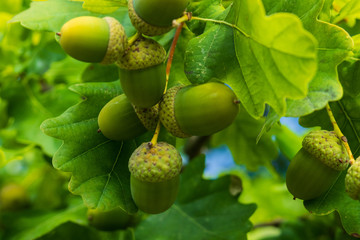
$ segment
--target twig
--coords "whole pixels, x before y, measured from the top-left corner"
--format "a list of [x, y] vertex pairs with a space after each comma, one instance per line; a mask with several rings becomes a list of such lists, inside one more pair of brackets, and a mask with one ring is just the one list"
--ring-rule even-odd
[[349, 161], [351, 165], [355, 162], [353, 155], [349, 146], [348, 141], [346, 137], [341, 131], [339, 127], [333, 114], [329, 104], [327, 104], [326, 107], [327, 112], [334, 129], [334, 131], [339, 138], [342, 142], [349, 156], [350, 160], [351, 161]]
[[[170, 73], [171, 68], [172, 64], [173, 57], [178, 39], [179, 39], [180, 34], [184, 23], [181, 23], [177, 28], [169, 53], [166, 69], [166, 83], [164, 91], [164, 95], [165, 94], [167, 90]], [[150, 147], [155, 146], [157, 143], [158, 138], [160, 131], [161, 126], [160, 121], [159, 119], [157, 125], [157, 126], [153, 136], [151, 142], [149, 143]]]

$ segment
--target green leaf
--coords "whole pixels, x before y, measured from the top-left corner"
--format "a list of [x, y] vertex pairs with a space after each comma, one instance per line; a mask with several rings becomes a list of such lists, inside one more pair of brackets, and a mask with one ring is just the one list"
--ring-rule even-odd
[[[185, 170], [181, 176], [181, 184], [178, 198], [176, 203], [168, 210], [161, 214], [150, 216], [140, 223], [135, 231], [135, 235], [136, 239], [166, 239], [181, 240], [185, 239], [192, 240], [207, 239], [205, 240], [246, 239], [246, 234], [251, 228], [251, 224], [248, 219], [254, 213], [256, 206], [252, 204], [245, 205], [238, 202], [236, 197], [230, 195], [229, 190], [230, 180], [230, 176], [223, 177], [217, 180], [210, 181], [202, 179], [202, 175], [205, 165], [204, 157], [199, 157], [186, 166]], [[181, 229], [179, 229], [179, 223], [181, 223]]]
[[2, 117], [0, 119], [0, 129], [6, 127], [8, 123], [9, 118], [8, 115], [7, 111], [8, 107], [8, 105], [7, 101], [6, 101], [1, 98], [0, 99], [0, 114]]
[[53, 230], [47, 234], [36, 240], [76, 240], [80, 239], [93, 240], [135, 240], [133, 230], [129, 228], [123, 231], [98, 231], [97, 229], [83, 226], [70, 222], [68, 222], [61, 225]]
[[[226, 9], [221, 5], [225, 2], [224, 1], [218, 0], [193, 0], [195, 1], [190, 1], [190, 3], [188, 7], [187, 6], [187, 11], [192, 13], [193, 16], [213, 19], [217, 19], [218, 15], [224, 11]], [[206, 23], [199, 21], [191, 21], [187, 23], [187, 24], [192, 32], [196, 33], [197, 34], [201, 34], [203, 31], [205, 27]]]
[[332, 22], [334, 23], [338, 23], [341, 21], [346, 19], [347, 23], [351, 26], [354, 26], [356, 22], [356, 19], [360, 19], [360, 2], [357, 0], [352, 0], [348, 2], [347, 2], [345, 6], [342, 7], [338, 15], [338, 16], [335, 17]]
[[118, 79], [119, 79], [118, 71], [119, 71], [117, 66], [115, 64], [109, 65], [98, 64], [94, 63], [96, 64], [89, 64], [86, 68], [82, 73], [81, 78], [83, 82], [107, 82], [114, 81]]
[[257, 142], [259, 141], [264, 134], [271, 130], [271, 129], [275, 124], [280, 123], [280, 121], [281, 117], [274, 112], [274, 110], [270, 108], [268, 114], [267, 112], [266, 117], [263, 125], [260, 132], [257, 137]]
[[360, 34], [353, 36], [354, 46], [354, 52], [356, 57], [360, 57]]
[[86, 206], [90, 208], [97, 208], [100, 210], [109, 210], [118, 206], [130, 213], [138, 211], [131, 197], [130, 190], [130, 174], [127, 166], [128, 160], [136, 145], [134, 141], [122, 142], [113, 141], [106, 138], [98, 131], [97, 117], [102, 107], [115, 96], [121, 94], [120, 85], [118, 81], [107, 83], [90, 83], [73, 85], [70, 89], [83, 97], [84, 101], [70, 108], [59, 117], [47, 120], [41, 125], [41, 129], [48, 135], [63, 140], [63, 144], [53, 157], [53, 163], [54, 167], [60, 170], [73, 173], [69, 186], [69, 190], [75, 194], [82, 196]]
[[83, 205], [81, 201], [75, 201], [70, 207], [66, 209], [62, 209], [52, 212], [37, 211], [33, 211], [14, 213], [8, 213], [8, 215], [5, 214], [0, 217], [6, 219], [6, 222], [2, 221], [5, 225], [5, 228], [10, 227], [5, 232], [4, 239], [13, 240], [24, 240], [35, 239], [42, 236], [51, 231], [62, 224], [70, 221], [76, 223], [84, 225], [87, 224], [86, 214], [87, 208]]
[[280, 152], [284, 154], [288, 159], [292, 159], [301, 148], [302, 146], [302, 138], [296, 134], [288, 128], [286, 126], [282, 125], [283, 126], [276, 126], [272, 129], [270, 133], [272, 133], [275, 137], [275, 139], [279, 147]]
[[26, 82], [26, 80], [17, 82], [13, 81], [5, 88], [0, 90], [0, 94], [8, 103], [8, 111], [9, 117], [13, 117], [13, 121], [9, 128], [17, 131], [17, 139], [26, 143], [35, 143], [42, 147], [47, 154], [52, 155], [60, 145], [60, 142], [45, 135], [39, 129], [41, 122], [48, 118], [56, 116], [64, 111], [68, 107], [73, 104], [78, 100], [78, 96], [69, 91], [65, 86], [60, 84], [46, 91], [41, 84], [37, 78], [32, 81]]
[[236, 53], [242, 72], [245, 81], [243, 86], [247, 94], [239, 95], [242, 102], [247, 110], [254, 116], [261, 116], [265, 108], [265, 103], [267, 103], [281, 116], [285, 115], [286, 109], [285, 98], [297, 99], [302, 98], [307, 95], [307, 88], [308, 84], [316, 73], [316, 39], [302, 27], [301, 20], [294, 15], [285, 13], [277, 13], [269, 16], [265, 16], [265, 10], [260, 0], [234, 1], [234, 9], [236, 16], [235, 23], [240, 30], [234, 32]]
[[[39, 50], [34, 54], [34, 56], [30, 59], [28, 68], [27, 73], [30, 74], [34, 73], [39, 74], [43, 74], [47, 72], [51, 64], [60, 60], [64, 59], [66, 56], [65, 52], [61, 49], [60, 45], [55, 41], [54, 40], [52, 34], [50, 34], [46, 33], [46, 35], [44, 34], [42, 38], [41, 39], [43, 40], [42, 47], [38, 47]], [[45, 36], [51, 39], [47, 41], [46, 40]]]
[[[230, 28], [219, 25], [212, 25], [201, 35], [190, 40], [187, 47], [185, 55], [185, 72], [192, 83], [204, 83], [208, 81], [212, 78], [220, 79], [226, 81], [230, 70], [231, 72], [232, 67], [237, 68], [236, 59], [234, 64], [234, 56], [233, 35]], [[229, 11], [225, 11], [222, 15], [227, 15]]]
[[257, 211], [251, 216], [250, 221], [255, 225], [271, 222], [277, 219], [295, 220], [300, 216], [304, 216], [308, 212], [304, 208], [302, 202], [296, 201], [293, 200], [293, 196], [288, 191], [283, 178], [276, 178], [267, 171], [259, 171], [255, 174], [250, 174], [244, 169], [234, 169], [229, 172], [241, 179], [241, 184], [242, 192], [239, 198], [240, 202], [246, 203], [255, 202], [257, 205]]
[[317, 19], [320, 13], [324, 3], [324, 0], [311, 0], [301, 1], [299, 0], [291, 3], [285, 0], [282, 0], [277, 6], [271, 9], [268, 9], [268, 14], [273, 14], [279, 11], [285, 11], [293, 13], [300, 17], [303, 23], [305, 28], [315, 36], [318, 42], [318, 67], [316, 75], [311, 81], [309, 85], [309, 91], [306, 97], [300, 100], [287, 100], [288, 108], [286, 116], [296, 117], [305, 115], [322, 108], [330, 101], [335, 101], [340, 99], [343, 94], [342, 87], [338, 79], [336, 68], [347, 57], [348, 57], [353, 47], [353, 42], [348, 33], [338, 26], [321, 21]]
[[173, 58], [172, 66], [171, 68], [168, 88], [170, 88], [173, 86], [181, 84], [182, 85], [187, 85], [191, 84], [188, 79], [185, 73], [184, 64], [185, 53], [190, 39], [194, 38], [194, 34], [185, 28], [183, 28], [180, 36], [178, 40]]
[[[292, 220], [288, 221], [288, 220], [283, 221], [277, 226], [276, 221], [270, 223], [275, 223], [277, 227], [262, 227], [262, 224], [255, 230], [259, 232], [263, 232], [263, 236], [267, 236], [264, 238], [260, 238], [263, 240], [295, 240], [314, 239], [349, 240], [355, 240], [357, 239], [348, 235], [341, 227], [337, 226], [336, 221], [334, 216], [321, 217], [317, 216], [303, 216], [299, 219]], [[276, 236], [271, 236], [271, 229], [273, 229], [273, 235]]]
[[0, 9], [5, 12], [13, 13], [17, 13], [17, 12], [21, 11], [22, 7], [22, 3], [23, 4], [21, 0], [2, 0], [0, 3]]
[[36, 1], [32, 2], [30, 8], [22, 12], [14, 17], [10, 22], [19, 22], [25, 27], [34, 30], [42, 30], [55, 32], [59, 31], [61, 27], [66, 21], [70, 19], [78, 16], [91, 14], [90, 12], [82, 9], [81, 2], [72, 1], [64, 0], [50, 0], [48, 1]]
[[58, 240], [62, 239], [71, 240], [81, 239], [94, 240], [99, 240], [99, 235], [95, 229], [91, 229], [71, 222], [67, 222], [57, 227], [51, 231], [47, 234], [37, 239], [38, 240]]
[[360, 203], [357, 201], [352, 199], [346, 194], [345, 189], [345, 185], [344, 178], [345, 180], [346, 171], [344, 171], [339, 177], [335, 184], [329, 191], [325, 193], [321, 196], [313, 200], [309, 200], [304, 202], [305, 207], [312, 213], [322, 215], [326, 215], [336, 210], [339, 214], [341, 219], [342, 224], [347, 233], [354, 236], [360, 236], [360, 215], [358, 214], [360, 210]]
[[127, 7], [127, 0], [84, 0], [83, 8], [92, 12], [102, 13], [105, 14], [115, 12], [119, 7], [124, 6], [122, 7]]
[[[25, 27], [34, 30], [50, 31], [55, 32], [59, 32], [63, 24], [69, 20], [76, 17], [81, 16], [91, 16], [104, 17], [105, 15], [97, 13], [93, 13], [82, 8], [82, 2], [77, 1], [63, 0], [49, 0], [47, 1], [35, 1], [31, 3], [31, 7], [17, 15], [9, 22], [13, 23], [15, 22], [19, 22]], [[128, 15], [127, 8], [121, 7], [116, 12], [109, 14], [105, 16], [111, 16], [116, 18], [123, 24], [124, 28], [128, 31], [129, 29], [133, 30]]]
[[69, 56], [66, 57], [66, 58], [60, 61], [55, 62], [51, 64], [49, 70], [44, 73], [44, 77], [50, 82], [55, 84], [58, 82], [65, 82], [68, 84], [72, 84], [79, 83], [79, 79], [81, 79], [82, 73], [86, 68], [90, 64], [88, 63], [82, 62], [75, 59]]
[[333, 3], [334, 0], [325, 0], [321, 13], [319, 15], [319, 20], [326, 21], [326, 22], [330, 22], [332, 17], [331, 13], [332, 9]]
[[[360, 95], [360, 81], [357, 80], [360, 79], [360, 61], [353, 62], [349, 62], [345, 61], [338, 67], [339, 73], [339, 78], [342, 79], [346, 79], [350, 80], [350, 81], [343, 81], [342, 82], [343, 88], [344, 86], [345, 95], [355, 98]], [[352, 80], [350, 79], [354, 79], [356, 81], [351, 81]]]
[[221, 132], [215, 134], [212, 138], [212, 144], [216, 145], [226, 144], [231, 150], [234, 160], [238, 164], [244, 164], [249, 170], [254, 171], [261, 165], [269, 166], [271, 160], [273, 160], [277, 157], [278, 151], [275, 144], [269, 135], [264, 135], [257, 144], [257, 136], [261, 129], [264, 122], [263, 120], [256, 120], [247, 114], [245, 110], [241, 108], [239, 113], [233, 124]]

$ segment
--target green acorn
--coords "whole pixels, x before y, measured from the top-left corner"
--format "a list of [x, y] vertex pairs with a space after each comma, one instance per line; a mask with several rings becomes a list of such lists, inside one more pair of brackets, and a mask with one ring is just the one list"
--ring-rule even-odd
[[359, 200], [360, 198], [360, 156], [348, 170], [345, 179], [345, 189], [348, 195], [355, 200]]
[[112, 140], [126, 140], [131, 139], [140, 135], [144, 133], [148, 130], [154, 130], [156, 126], [158, 119], [158, 105], [148, 109], [138, 108], [134, 108], [126, 96], [123, 94], [114, 98], [107, 103], [101, 110], [98, 117], [98, 122], [99, 128], [104, 136]]
[[60, 44], [67, 54], [76, 59], [81, 61], [88, 62], [108, 64], [112, 64], [124, 54], [127, 47], [127, 38], [123, 27], [115, 18], [109, 17], [100, 18], [89, 16], [81, 16], [70, 20], [63, 25], [60, 32], [56, 34], [60, 36]]
[[2, 187], [0, 191], [0, 209], [3, 210], [12, 211], [21, 210], [26, 208], [30, 206], [30, 199], [24, 187], [18, 184], [14, 183], [10, 183]]
[[113, 231], [121, 229], [125, 229], [132, 226], [136, 225], [139, 219], [139, 215], [131, 215], [126, 212], [120, 208], [115, 208], [115, 209], [108, 211], [100, 211], [96, 209], [88, 209], [87, 216], [89, 224], [90, 225], [100, 230], [105, 231]]
[[146, 0], [128, 0], [128, 6], [129, 16], [134, 27], [140, 32], [146, 35], [150, 36], [154, 36], [164, 34], [172, 29], [172, 24], [173, 20], [178, 18], [182, 16], [190, 0], [154, 0], [150, 1]]
[[154, 40], [142, 37], [139, 37], [129, 48], [126, 55], [117, 61], [119, 68], [119, 76], [122, 88], [124, 92], [132, 103], [137, 107], [146, 108], [152, 107], [154, 105], [159, 102], [163, 95], [166, 82], [166, 65], [165, 67], [166, 52], [164, 48]]
[[286, 176], [286, 184], [289, 191], [295, 198], [306, 200], [313, 199], [319, 196], [328, 190], [336, 180], [342, 170], [344, 170], [348, 167], [349, 161], [349, 157], [341, 141], [333, 131], [317, 130], [309, 133], [303, 140], [302, 147], [292, 160], [288, 168]]
[[149, 143], [143, 143], [134, 151], [129, 160], [129, 169], [131, 173], [130, 183], [131, 187], [131, 193], [134, 201], [140, 210], [147, 213], [154, 214], [163, 212], [170, 208], [176, 199], [178, 193], [180, 177], [180, 173], [182, 165], [182, 159], [175, 147], [165, 142], [158, 142], [154, 147]]
[[179, 86], [169, 89], [165, 95], [163, 100], [160, 104], [160, 110], [159, 114], [161, 122], [172, 135], [182, 138], [190, 136], [207, 136], [224, 129], [230, 125], [234, 120], [239, 110], [238, 101], [236, 95], [229, 87], [222, 83], [218, 82], [210, 82], [200, 85], [190, 85], [185, 87]]

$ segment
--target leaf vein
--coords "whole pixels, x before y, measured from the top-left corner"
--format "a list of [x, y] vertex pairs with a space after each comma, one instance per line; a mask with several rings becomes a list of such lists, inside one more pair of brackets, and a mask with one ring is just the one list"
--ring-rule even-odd
[[208, 230], [205, 226], [201, 225], [200, 223], [195, 220], [185, 212], [179, 207], [175, 204], [173, 205], [174, 207], [177, 211], [191, 222], [193, 223], [206, 233], [210, 235], [216, 236], [218, 240], [219, 239], [224, 239], [224, 238], [217, 234]]
[[101, 143], [92, 148], [88, 149], [85, 151], [74, 157], [67, 161], [63, 164], [57, 167], [59, 169], [61, 169], [67, 165], [71, 163], [75, 160], [81, 157], [86, 154], [95, 150], [108, 143], [112, 141], [113, 140], [108, 140], [106, 141]]

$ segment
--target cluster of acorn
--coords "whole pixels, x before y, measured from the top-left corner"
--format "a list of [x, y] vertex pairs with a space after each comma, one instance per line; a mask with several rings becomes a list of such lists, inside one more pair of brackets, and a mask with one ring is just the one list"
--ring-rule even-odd
[[327, 191], [333, 186], [342, 171], [348, 169], [345, 180], [345, 190], [350, 197], [356, 200], [360, 200], [360, 158], [349, 168], [350, 159], [345, 147], [335, 132], [324, 130], [315, 130], [317, 131], [312, 131], [306, 135], [302, 142], [302, 147], [297, 153], [289, 165], [286, 176], [286, 184], [289, 191], [294, 197], [304, 200], [309, 200], [314, 199], [325, 193]]
[[[129, 0], [128, 5], [130, 20], [139, 33], [128, 41], [123, 26], [116, 20], [110, 17], [100, 18], [87, 16], [77, 17], [65, 23], [58, 34], [61, 47], [71, 56], [76, 59], [87, 62], [97, 62], [105, 64], [116, 64], [119, 68], [119, 76], [122, 89], [124, 94], [117, 96], [107, 103], [100, 112], [98, 118], [99, 129], [104, 136], [112, 140], [125, 140], [134, 138], [149, 130], [154, 131], [159, 121], [174, 136], [183, 138], [195, 135], [200, 136], [210, 135], [227, 127], [233, 122], [239, 110], [239, 102], [231, 88], [220, 82], [214, 81], [199, 85], [177, 86], [166, 91], [166, 50], [156, 41], [145, 36], [153, 36], [162, 34], [171, 30], [173, 20], [182, 16], [188, 4], [188, 0], [172, 0], [164, 6], [163, 0]], [[129, 169], [131, 173], [131, 194], [138, 208], [147, 213], [155, 214], [165, 211], [172, 205], [176, 198], [179, 186], [179, 176], [182, 165], [182, 159], [175, 147], [165, 142], [159, 142], [155, 144], [144, 143], [137, 148], [129, 159]]]

